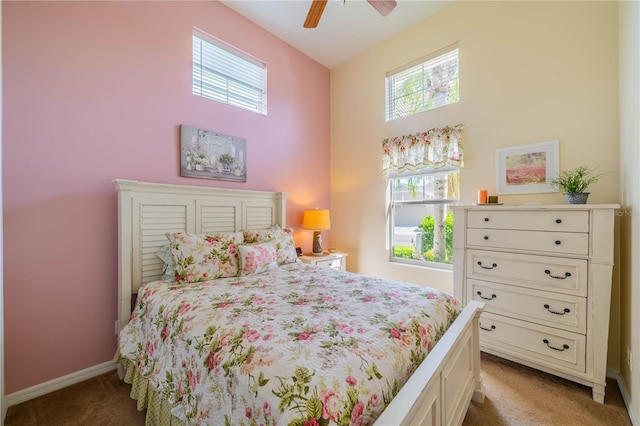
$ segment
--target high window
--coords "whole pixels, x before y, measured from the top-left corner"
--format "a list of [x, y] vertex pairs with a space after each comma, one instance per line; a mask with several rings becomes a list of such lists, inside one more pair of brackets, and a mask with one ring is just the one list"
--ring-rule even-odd
[[459, 101], [458, 54], [458, 46], [452, 46], [387, 73], [385, 82], [386, 88], [386, 117], [388, 121], [416, 114], [427, 110], [454, 103]]
[[267, 110], [266, 93], [266, 65], [258, 60], [203, 33], [193, 30], [193, 38], [192, 92], [196, 95], [266, 115]]

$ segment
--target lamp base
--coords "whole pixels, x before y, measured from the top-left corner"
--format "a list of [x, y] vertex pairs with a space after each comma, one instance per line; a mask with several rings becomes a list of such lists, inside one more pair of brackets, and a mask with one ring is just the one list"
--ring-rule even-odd
[[322, 256], [323, 254], [321, 232], [319, 231], [314, 231], [313, 240], [313, 249], [312, 254], [318, 256]]

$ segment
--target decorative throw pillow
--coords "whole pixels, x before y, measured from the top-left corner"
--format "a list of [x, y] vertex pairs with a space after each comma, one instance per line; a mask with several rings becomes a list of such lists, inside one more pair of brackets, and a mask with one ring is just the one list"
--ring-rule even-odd
[[247, 230], [243, 231], [245, 242], [248, 244], [261, 243], [269, 241], [274, 241], [276, 245], [277, 255], [277, 260], [279, 265], [296, 262], [298, 257], [295, 248], [295, 243], [293, 237], [293, 228], [290, 227], [286, 228], [274, 227], [267, 230]]
[[278, 267], [277, 258], [277, 251], [275, 242], [270, 242], [248, 245], [239, 245], [241, 270], [239, 275], [247, 275], [258, 274]]
[[174, 261], [172, 255], [169, 243], [167, 243], [160, 248], [155, 254], [163, 261], [164, 265], [161, 276], [161, 281], [171, 282], [175, 281], [174, 271], [176, 266]]
[[226, 277], [238, 276], [238, 255], [237, 248], [244, 240], [243, 234], [239, 232], [228, 233], [202, 234], [178, 233], [167, 234], [170, 244], [172, 258], [175, 263], [174, 278], [176, 282], [196, 282]]

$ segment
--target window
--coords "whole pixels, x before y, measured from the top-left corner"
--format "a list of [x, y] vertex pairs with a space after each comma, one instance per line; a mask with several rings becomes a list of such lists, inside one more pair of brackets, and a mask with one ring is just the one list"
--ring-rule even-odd
[[385, 139], [382, 142], [382, 174], [388, 176], [388, 221], [390, 236], [390, 261], [400, 262], [451, 269], [452, 255], [453, 216], [450, 206], [459, 202], [460, 186], [459, 168], [463, 166], [462, 133], [463, 125], [459, 124]]
[[193, 94], [224, 103], [266, 115], [266, 65], [247, 55], [209, 36], [194, 30], [193, 35], [193, 49], [192, 90]]
[[404, 117], [459, 101], [458, 56], [458, 49], [457, 46], [444, 49], [434, 54], [388, 73], [386, 79], [386, 117], [387, 121]]
[[448, 166], [442, 169], [424, 169], [419, 173], [400, 175], [389, 178], [390, 189], [391, 229], [391, 261], [433, 266], [447, 269], [451, 269], [452, 258], [453, 215], [450, 206], [459, 202], [459, 171], [457, 167]]

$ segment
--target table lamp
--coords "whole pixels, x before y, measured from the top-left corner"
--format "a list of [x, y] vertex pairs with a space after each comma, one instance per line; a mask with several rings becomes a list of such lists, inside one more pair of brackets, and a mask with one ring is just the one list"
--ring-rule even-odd
[[313, 248], [312, 255], [323, 255], [321, 232], [323, 230], [330, 230], [330, 214], [328, 209], [314, 209], [309, 209], [304, 211], [302, 228], [305, 229], [314, 231], [313, 242]]

